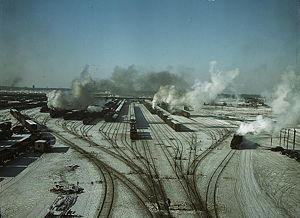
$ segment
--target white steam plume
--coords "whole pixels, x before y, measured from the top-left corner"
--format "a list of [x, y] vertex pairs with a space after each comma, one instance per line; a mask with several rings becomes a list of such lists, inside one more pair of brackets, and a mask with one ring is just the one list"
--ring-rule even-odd
[[277, 87], [274, 95], [274, 99], [271, 105], [274, 114], [278, 117], [276, 125], [274, 129], [276, 132], [283, 128], [288, 127], [294, 126], [300, 123], [300, 75], [297, 75], [294, 71], [290, 71], [284, 74], [283, 74], [281, 78], [281, 83]]
[[48, 103], [47, 104], [49, 108], [62, 110], [63, 109], [77, 109], [81, 110], [86, 108], [93, 103], [93, 94], [96, 88], [95, 82], [90, 76], [88, 73], [88, 65], [86, 65], [83, 71], [82, 71], [80, 79], [77, 79], [72, 82], [71, 91], [64, 92], [56, 90], [51, 92], [47, 94], [48, 99]]
[[176, 106], [180, 106], [184, 104], [183, 100], [184, 100], [183, 98], [176, 89], [174, 85], [168, 85], [164, 86], [161, 86], [156, 94], [154, 95], [152, 103], [152, 107], [155, 108], [156, 105], [163, 102], [168, 103], [168, 104], [170, 107], [171, 108], [175, 108]]
[[193, 106], [195, 110], [200, 109], [204, 103], [209, 103], [213, 101], [217, 98], [218, 94], [222, 93], [228, 86], [239, 74], [239, 70], [237, 69], [231, 71], [225, 72], [220, 71], [216, 70], [216, 61], [211, 61], [210, 66], [211, 82], [205, 81], [206, 82], [197, 81], [187, 93], [181, 94], [176, 90], [175, 86], [164, 86], [160, 88], [153, 98], [153, 102], [152, 103], [153, 107], [162, 102], [168, 103], [171, 109], [177, 108], [182, 106], [186, 104]]
[[273, 121], [271, 119], [267, 118], [263, 118], [263, 116], [262, 115], [258, 115], [255, 121], [248, 123], [242, 123], [236, 133], [239, 135], [244, 135], [250, 132], [255, 134], [259, 134], [267, 129], [272, 129], [272, 125]]
[[273, 114], [277, 116], [277, 122], [270, 122], [270, 119], [266, 118], [259, 117], [259, 120], [257, 120], [252, 123], [242, 123], [238, 130], [237, 129], [237, 134], [244, 135], [248, 133], [252, 133], [257, 134], [261, 133], [262, 131], [270, 133], [275, 133], [279, 132], [282, 128], [293, 127], [300, 123], [300, 76], [293, 71], [289, 71], [283, 74], [282, 74], [280, 83], [275, 88], [273, 96], [273, 100], [270, 105], [271, 105]]

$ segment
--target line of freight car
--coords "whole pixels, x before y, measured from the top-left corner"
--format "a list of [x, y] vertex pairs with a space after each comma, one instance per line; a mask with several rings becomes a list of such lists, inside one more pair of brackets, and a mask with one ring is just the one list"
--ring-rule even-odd
[[150, 101], [146, 100], [144, 105], [145, 105], [148, 110], [152, 113], [156, 113], [163, 121], [173, 129], [176, 131], [181, 131], [181, 123], [171, 118], [171, 114], [158, 106], [157, 106], [153, 109]]
[[177, 109], [174, 111], [170, 111], [169, 109], [169, 105], [167, 103], [163, 102], [159, 105], [159, 106], [166, 111], [172, 114], [180, 115], [185, 117], [190, 118], [190, 113], [186, 110], [184, 110], [188, 107], [185, 107], [185, 109]]
[[134, 103], [131, 103], [129, 106], [129, 114], [130, 130], [130, 139], [134, 140], [138, 139], [138, 136], [136, 124], [136, 118], [134, 108]]
[[125, 103], [125, 99], [124, 98], [121, 102], [120, 100], [120, 103], [116, 109], [115, 112], [118, 113], [120, 112], [123, 107]]
[[0, 107], [1, 109], [16, 108], [21, 110], [33, 108], [38, 107], [44, 106], [47, 103], [43, 102], [34, 102], [18, 101], [1, 101], [0, 103]]
[[0, 141], [0, 165], [2, 165], [9, 161], [14, 159], [19, 155], [22, 153], [26, 152], [36, 139], [36, 136], [30, 134], [27, 134], [23, 135], [18, 135], [16, 139], [15, 140], [14, 135], [11, 139], [4, 141]]
[[[185, 106], [184, 109], [178, 109], [174, 112], [172, 112], [172, 114], [180, 115], [185, 117], [190, 118], [190, 112], [187, 111], [188, 107]], [[145, 104], [144, 104], [146, 107], [152, 114], [156, 113], [155, 109], [153, 109], [152, 102], [148, 100], [144, 100]], [[170, 113], [171, 113], [171, 111], [170, 112], [169, 107], [167, 103], [164, 102], [159, 105], [159, 107], [160, 107], [164, 110]]]
[[155, 109], [157, 115], [168, 125], [173, 129], [176, 131], [180, 131], [181, 129], [181, 125], [180, 123], [176, 121], [171, 118], [171, 114], [158, 106], [156, 106]]
[[144, 106], [152, 113], [150, 114], [155, 114], [156, 113], [153, 107], [152, 106], [152, 102], [148, 100], [144, 100], [146, 101], [143, 101]]
[[104, 105], [105, 108], [109, 108], [111, 110], [116, 110], [116, 109], [119, 105], [121, 101], [120, 101], [116, 99], [109, 101], [106, 103]]
[[179, 113], [179, 115], [181, 115], [185, 117], [190, 118], [190, 113], [188, 111], [184, 110], [180, 110]]
[[181, 131], [181, 125], [178, 121], [171, 119], [173, 118], [168, 117], [165, 122], [166, 122], [166, 124], [170, 126], [170, 127], [176, 131]]
[[[26, 134], [15, 136], [13, 136], [12, 123], [10, 122], [2, 122], [4, 123], [0, 123], [0, 165], [2, 165], [6, 162], [13, 159], [21, 153], [25, 151], [29, 145], [31, 145], [33, 141], [37, 138], [37, 135], [32, 134]], [[27, 122], [27, 125], [35, 125], [37, 124], [30, 120], [24, 120], [24, 122]]]
[[115, 119], [117, 119], [122, 108], [125, 102], [125, 100], [121, 100], [116, 108], [116, 109], [109, 112], [104, 115], [104, 120], [107, 122], [113, 122], [117, 120]]
[[46, 94], [42, 93], [28, 93], [16, 92], [10, 93], [6, 92], [4, 93], [0, 93], [0, 96], [2, 100], [13, 101], [13, 100], [20, 101], [28, 101], [26, 102], [33, 101], [47, 101], [47, 99]]

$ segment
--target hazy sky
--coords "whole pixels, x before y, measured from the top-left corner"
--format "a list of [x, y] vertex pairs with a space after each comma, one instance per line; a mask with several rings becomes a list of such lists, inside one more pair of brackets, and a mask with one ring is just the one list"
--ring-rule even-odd
[[240, 91], [259, 92], [271, 87], [278, 79], [280, 73], [284, 72], [287, 67], [296, 67], [297, 36], [297, 22], [299, 26], [299, 1], [293, 0], [117, 0], [0, 0], [0, 84], [9, 84], [15, 77], [20, 79], [19, 85], [33, 86], [68, 87], [73, 78], [78, 77], [85, 64], [89, 64], [92, 76], [101, 78], [108, 77], [116, 65], [126, 67], [133, 64], [143, 68], [159, 70], [166, 69], [171, 66], [174, 70], [189, 68], [200, 78], [208, 78], [208, 65], [210, 61], [215, 60], [219, 63], [219, 68], [225, 71], [238, 67], [240, 71], [240, 75], [237, 81]]

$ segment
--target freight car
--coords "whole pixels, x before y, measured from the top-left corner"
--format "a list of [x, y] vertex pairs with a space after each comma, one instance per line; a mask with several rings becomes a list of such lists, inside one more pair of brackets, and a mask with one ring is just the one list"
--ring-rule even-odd
[[[145, 100], [144, 103], [145, 107], [152, 113], [156, 113], [163, 121], [173, 129], [176, 131], [181, 131], [182, 129], [182, 124], [179, 122], [175, 120], [171, 117], [171, 113], [170, 113], [159, 106], [157, 106], [154, 108], [152, 108], [152, 106], [151, 101]], [[190, 114], [186, 111], [185, 115], [187, 116]], [[164, 107], [167, 107], [166, 103]]]
[[119, 114], [123, 107], [125, 102], [125, 100], [120, 100], [122, 101], [118, 101], [115, 105], [114, 103], [110, 106], [112, 106], [108, 112], [104, 115], [104, 120], [107, 122], [112, 122], [116, 121], [119, 115]]
[[174, 120], [171, 120], [171, 125], [170, 123], [171, 128], [172, 128], [176, 131], [181, 131], [181, 124], [178, 122]]
[[185, 117], [190, 118], [190, 113], [189, 112], [185, 110], [181, 110], [180, 112], [180, 116], [181, 115]]
[[121, 101], [115, 111], [116, 114], [119, 114], [125, 103], [125, 99]]
[[5, 141], [1, 141], [0, 144], [0, 165], [2, 165], [6, 162], [11, 160], [18, 156], [19, 154], [25, 152], [32, 143], [34, 139], [34, 137], [33, 136], [29, 134], [24, 134], [26, 135], [21, 135], [15, 138], [13, 136], [12, 138]]
[[145, 100], [144, 102], [144, 106], [149, 110], [151, 114], [155, 114], [155, 111], [153, 107], [152, 106], [152, 102], [148, 100]]

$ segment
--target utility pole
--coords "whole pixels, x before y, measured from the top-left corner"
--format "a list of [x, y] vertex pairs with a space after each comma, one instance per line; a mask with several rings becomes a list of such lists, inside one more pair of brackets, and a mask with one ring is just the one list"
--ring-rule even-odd
[[287, 148], [288, 150], [288, 146], [289, 134], [290, 129], [288, 129], [287, 140]]
[[296, 129], [294, 129], [294, 133], [293, 142], [293, 150], [295, 150], [295, 139], [296, 133]]
[[286, 133], [286, 128], [284, 131], [283, 146], [285, 145]]
[[280, 130], [280, 147], [281, 145], [281, 134], [282, 130]]

